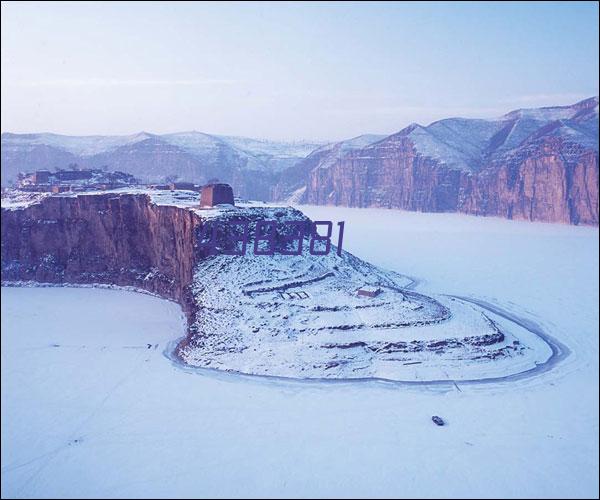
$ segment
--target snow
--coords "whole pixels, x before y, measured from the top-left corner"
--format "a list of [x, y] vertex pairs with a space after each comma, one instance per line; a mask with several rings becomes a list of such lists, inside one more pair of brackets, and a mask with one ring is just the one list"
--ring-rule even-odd
[[[2, 497], [62, 496], [153, 497], [299, 496], [466, 497], [598, 497], [598, 229], [442, 214], [424, 214], [385, 210], [302, 206], [302, 210], [312, 219], [346, 220], [344, 248], [374, 263], [417, 278], [419, 293], [451, 294], [481, 299], [532, 320], [569, 347], [571, 354], [548, 370], [531, 377], [480, 384], [400, 385], [391, 383], [298, 381], [244, 376], [211, 370], [185, 369], [163, 356], [185, 332], [180, 309], [175, 304], [142, 294], [115, 290], [55, 288], [2, 288]], [[440, 415], [448, 425], [439, 428], [431, 422], [431, 415]]]
[[365, 147], [381, 140], [385, 138], [385, 135], [369, 134], [364, 134], [353, 138], [336, 143], [323, 145], [322, 147], [314, 151], [316, 153], [325, 151], [334, 150], [335, 152], [344, 153]]
[[[560, 137], [568, 143], [577, 144], [598, 151], [598, 117], [597, 104], [593, 109], [588, 101], [584, 109], [581, 102], [570, 106], [516, 110], [496, 119], [478, 119], [450, 118], [437, 121], [425, 127], [414, 123], [382, 141], [367, 147], [354, 157], [363, 159], [378, 158], [381, 151], [385, 155], [388, 149], [392, 156], [397, 155], [396, 141], [408, 136], [417, 152], [426, 157], [431, 158], [452, 168], [468, 171], [477, 171], [490, 160], [499, 159], [528, 142], [547, 135]], [[582, 109], [588, 110], [584, 117], [578, 116]], [[330, 166], [330, 161], [326, 159], [323, 166]], [[589, 101], [597, 103], [597, 98]]]
[[159, 135], [142, 132], [130, 135], [114, 136], [70, 136], [50, 133], [28, 134], [15, 134], [7, 133], [2, 135], [3, 145], [46, 145], [55, 147], [77, 155], [88, 156], [113, 150], [119, 147], [155, 137], [162, 139], [169, 143], [181, 146], [191, 151], [204, 153], [208, 150], [216, 148], [222, 143], [246, 152], [251, 155], [262, 155], [303, 158], [314, 150], [323, 145], [323, 143], [306, 141], [278, 141], [231, 136], [220, 136], [194, 131]]
[[[401, 288], [412, 283], [410, 279], [380, 270], [346, 253], [342, 257], [330, 256], [312, 257], [306, 249], [301, 257], [247, 255], [243, 257], [216, 256], [201, 261], [195, 271], [196, 282], [192, 290], [201, 313], [194, 325], [199, 341], [191, 340], [179, 354], [188, 365], [252, 374], [307, 379], [382, 379], [412, 383], [425, 381], [479, 383], [495, 378], [512, 377], [540, 369], [555, 362], [551, 345], [536, 333], [477, 305], [452, 297], [420, 295]], [[376, 297], [366, 299], [356, 294], [367, 278], [383, 291]], [[488, 336], [489, 343], [480, 343], [484, 335]], [[501, 331], [503, 338], [491, 337]]]
[[151, 137], [151, 135], [143, 132], [137, 134], [118, 136], [69, 136], [51, 133], [29, 134], [2, 134], [2, 147], [8, 146], [11, 147], [17, 146], [40, 145], [46, 145], [61, 149], [76, 155], [89, 156], [113, 150], [119, 147], [142, 141]]
[[[242, 165], [245, 170], [278, 173], [297, 164], [301, 159], [319, 157], [318, 168], [329, 168], [341, 158], [364, 149], [357, 158], [377, 158], [372, 152], [389, 150], [397, 153], [394, 142], [400, 137], [409, 136], [420, 154], [445, 164], [451, 168], [475, 172], [490, 160], [498, 159], [530, 140], [538, 138], [536, 134], [559, 136], [568, 142], [598, 150], [598, 97], [567, 106], [515, 110], [495, 119], [478, 119], [450, 118], [434, 122], [427, 126], [413, 124], [390, 136], [366, 134], [336, 143], [323, 143], [316, 141], [279, 141], [233, 136], [222, 136], [193, 131], [158, 135], [144, 132], [121, 136], [67, 136], [49, 133], [33, 134], [2, 134], [2, 148], [17, 155], [26, 153], [38, 145], [48, 145], [84, 158], [113, 151], [122, 146], [134, 145], [148, 139], [155, 139], [146, 145], [154, 150], [159, 143], [168, 150], [166, 145], [183, 150], [202, 162]], [[549, 131], [545, 128], [555, 122], [560, 122], [560, 126]], [[506, 136], [501, 133], [504, 127], [508, 127]]]
[[265, 139], [256, 139], [234, 136], [217, 136], [229, 144], [241, 150], [253, 155], [260, 156], [272, 156], [280, 158], [290, 157], [299, 159], [307, 156], [313, 151], [322, 146], [323, 142], [301, 141], [276, 141]]
[[[507, 118], [511, 119], [518, 118], [527, 118], [545, 122], [559, 120], [564, 120], [573, 118], [580, 109], [577, 104], [581, 104], [587, 101], [595, 102], [597, 108], [598, 97], [591, 97], [574, 105], [560, 106], [555, 106], [536, 108], [525, 108], [512, 111], [500, 118]], [[591, 107], [588, 102], [588, 107]]]
[[427, 131], [432, 137], [432, 141], [422, 140], [417, 142], [419, 150], [423, 149], [423, 153], [433, 157], [437, 157], [449, 163], [475, 165], [488, 145], [491, 137], [499, 131], [504, 124], [500, 122], [491, 120], [453, 118], [435, 122], [427, 127]]
[[311, 153], [311, 156], [316, 155], [324, 155], [324, 157], [319, 160], [318, 168], [328, 168], [334, 165], [337, 160], [348, 154], [374, 144], [384, 139], [387, 136], [372, 134], [364, 134], [353, 138], [336, 143], [325, 145]]
[[17, 190], [8, 190], [2, 194], [1, 207], [9, 209], [21, 209], [40, 202], [47, 197], [65, 197], [69, 198], [81, 196], [98, 196], [111, 194], [118, 195], [146, 195], [150, 197], [151, 203], [161, 206], [173, 206], [183, 208], [196, 209], [198, 214], [204, 217], [211, 217], [223, 212], [236, 212], [240, 209], [255, 207], [265, 208], [267, 205], [263, 203], [240, 201], [236, 202], [236, 206], [226, 205], [220, 205], [214, 208], [199, 208], [200, 193], [196, 191], [186, 190], [154, 189], [143, 187], [128, 186], [128, 187], [101, 190], [79, 191], [69, 191], [55, 194], [46, 192], [29, 192]]
[[322, 144], [304, 141], [276, 141], [255, 139], [233, 136], [224, 136], [212, 135], [195, 131], [167, 134], [158, 137], [168, 143], [182, 148], [186, 151], [200, 158], [205, 158], [222, 154], [235, 155], [245, 159], [246, 163], [245, 168], [249, 170], [280, 170], [303, 158]]
[[[442, 162], [449, 166], [463, 168], [471, 170], [474, 169], [477, 163], [478, 157], [483, 147], [482, 143], [477, 147], [467, 146], [463, 143], [447, 130], [441, 131], [434, 131], [435, 124], [429, 127], [415, 127], [408, 135], [413, 142], [418, 152], [426, 156]], [[446, 135], [451, 135], [451, 137], [446, 137]]]
[[[547, 368], [564, 349], [538, 328], [528, 328], [519, 320], [474, 303], [466, 303], [461, 297], [426, 296], [404, 289], [412, 284], [412, 279], [373, 266], [345, 252], [338, 256], [335, 246], [327, 256], [311, 256], [307, 236], [300, 256], [257, 256], [252, 249], [241, 256], [216, 255], [203, 259], [196, 264], [191, 291], [199, 313], [192, 325], [193, 336], [176, 353], [188, 365], [259, 375], [310, 379], [381, 379], [408, 382], [459, 380], [466, 383], [477, 383], [495, 378], [516, 376]], [[232, 217], [249, 220], [306, 221], [300, 211], [274, 207], [239, 207], [226, 206], [205, 210], [194, 209], [199, 216], [226, 221]], [[382, 293], [368, 301], [356, 293], [360, 286], [380, 287]], [[250, 240], [254, 239], [254, 229], [250, 227]]]
[[291, 204], [297, 203], [300, 201], [304, 194], [307, 188], [306, 186], [302, 186], [291, 193], [286, 201], [286, 203]]
[[51, 193], [45, 192], [30, 192], [14, 190], [9, 190], [2, 193], [1, 202], [1, 207], [6, 209], [13, 210], [22, 209], [40, 202], [45, 198], [51, 195]]
[[212, 151], [217, 152], [219, 148], [224, 146], [224, 143], [218, 138], [208, 134], [192, 131], [193, 132], [188, 132], [168, 134], [161, 136], [162, 139], [171, 144], [179, 146], [188, 151], [194, 153], [198, 153], [206, 155]]
[[595, 131], [592, 126], [580, 126], [579, 124], [572, 122], [561, 123], [555, 130], [551, 132], [551, 135], [561, 137], [569, 142], [581, 145], [590, 149], [598, 149], [598, 120], [589, 120], [596, 123]]
[[178, 147], [202, 160], [213, 160], [218, 157], [228, 160], [238, 157], [243, 159], [247, 170], [280, 170], [305, 157], [314, 150], [321, 147], [323, 143], [307, 141], [273, 141], [231, 136], [218, 136], [195, 131], [159, 135], [142, 132], [136, 134], [119, 136], [69, 136], [49, 133], [31, 134], [16, 134], [6, 133], [2, 135], [2, 148], [26, 152], [36, 146], [43, 145], [50, 146], [84, 158], [113, 151], [120, 147], [132, 145], [151, 138], [170, 145]]

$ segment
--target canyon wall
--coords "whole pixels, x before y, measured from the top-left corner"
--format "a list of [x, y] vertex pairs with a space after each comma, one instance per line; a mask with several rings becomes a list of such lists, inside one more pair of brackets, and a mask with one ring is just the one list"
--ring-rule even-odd
[[189, 287], [192, 281], [194, 267], [199, 257], [195, 244], [195, 232], [201, 221], [191, 210], [170, 206], [161, 206], [150, 203], [150, 196], [135, 194], [104, 194], [99, 195], [68, 197], [49, 197], [24, 209], [2, 209], [1, 239], [2, 243], [2, 281], [31, 280], [48, 283], [101, 283], [140, 288], [180, 303], [189, 320], [194, 309], [192, 296]]
[[162, 183], [174, 179], [202, 184], [217, 180], [230, 184], [241, 199], [363, 207], [383, 207], [432, 212], [454, 212], [538, 221], [598, 225], [598, 97], [592, 97], [569, 105], [514, 110], [500, 117], [484, 119], [451, 117], [436, 121], [426, 126], [414, 123], [390, 135], [365, 134], [333, 143], [319, 144], [264, 141], [237, 137], [222, 137], [196, 132], [157, 135], [144, 132], [130, 136], [82, 137], [47, 134], [2, 134], [1, 162], [2, 186], [11, 185], [20, 171], [64, 168], [73, 162], [84, 168], [102, 168], [130, 173], [144, 182]]
[[[239, 250], [237, 240], [243, 232], [243, 226], [225, 224], [231, 220], [248, 222], [250, 239], [246, 253], [252, 254], [257, 222], [263, 220], [278, 221], [273, 243], [277, 253], [294, 248], [293, 239], [295, 228], [285, 224], [291, 221], [303, 221], [307, 246], [311, 220], [293, 208], [263, 207], [212, 208], [201, 216], [193, 210], [199, 206], [198, 195], [166, 196], [171, 203], [177, 198], [178, 206], [165, 202], [153, 202], [149, 194], [113, 193], [77, 195], [54, 195], [28, 201], [17, 207], [7, 201], [1, 209], [1, 281], [29, 281], [58, 284], [103, 284], [135, 287], [178, 302], [186, 315], [191, 333], [197, 312], [203, 307], [194, 297], [194, 272], [199, 261], [215, 253], [225, 253]], [[203, 224], [217, 224], [215, 248], [200, 243], [207, 238], [200, 230]]]
[[440, 161], [421, 155], [408, 137], [396, 137], [393, 143], [375, 145], [352, 153], [338, 160], [331, 166], [311, 169], [303, 202], [311, 204], [338, 205], [356, 207], [380, 207], [432, 212], [460, 212], [478, 215], [497, 216], [525, 220], [598, 225], [598, 152], [579, 145], [565, 143], [561, 137], [551, 137], [519, 149], [516, 153], [485, 163], [475, 171], [453, 168]]

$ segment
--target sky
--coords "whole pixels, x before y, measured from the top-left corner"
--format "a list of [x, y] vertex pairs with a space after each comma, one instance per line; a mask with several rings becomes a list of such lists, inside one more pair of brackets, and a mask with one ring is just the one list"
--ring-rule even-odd
[[1, 41], [1, 132], [52, 132], [72, 135], [162, 133], [195, 130], [209, 133], [286, 140], [338, 140], [366, 133], [391, 134], [414, 122], [425, 124], [449, 116], [496, 117], [516, 108], [569, 104], [599, 93], [599, 27], [597, 2], [467, 3], [342, 3], [72, 2], [2, 2]]

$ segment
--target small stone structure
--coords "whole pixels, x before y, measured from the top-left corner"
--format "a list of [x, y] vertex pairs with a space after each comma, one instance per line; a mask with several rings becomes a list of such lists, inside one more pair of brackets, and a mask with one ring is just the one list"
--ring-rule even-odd
[[32, 181], [35, 184], [44, 184], [49, 182], [51, 174], [51, 172], [47, 170], [39, 170], [37, 171], [36, 171], [32, 174], [30, 174]]
[[210, 207], [221, 204], [227, 204], [234, 205], [234, 199], [232, 187], [230, 185], [222, 183], [216, 183], [212, 184], [208, 184], [202, 187], [201, 191], [200, 204], [201, 207]]
[[374, 297], [378, 296], [381, 292], [381, 288], [374, 286], [367, 286], [365, 285], [357, 290], [357, 294], [360, 296]]

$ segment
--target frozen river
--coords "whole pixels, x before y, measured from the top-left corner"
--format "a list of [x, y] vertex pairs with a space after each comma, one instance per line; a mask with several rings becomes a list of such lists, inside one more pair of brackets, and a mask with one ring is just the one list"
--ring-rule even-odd
[[[327, 496], [440, 497], [598, 496], [598, 229], [518, 222], [453, 215], [419, 214], [394, 211], [300, 207], [312, 218], [346, 222], [344, 248], [371, 262], [418, 278], [417, 291], [451, 294], [478, 299], [539, 325], [572, 352], [549, 370], [532, 377], [481, 385], [449, 386], [401, 386], [376, 382], [327, 384], [262, 379], [215, 372], [181, 370], [162, 354], [169, 344], [184, 333], [181, 312], [177, 305], [142, 294], [114, 290], [54, 288], [2, 288], [2, 497], [151, 496], [168, 497], [253, 496]], [[436, 428], [430, 416], [441, 415], [449, 425]]]

